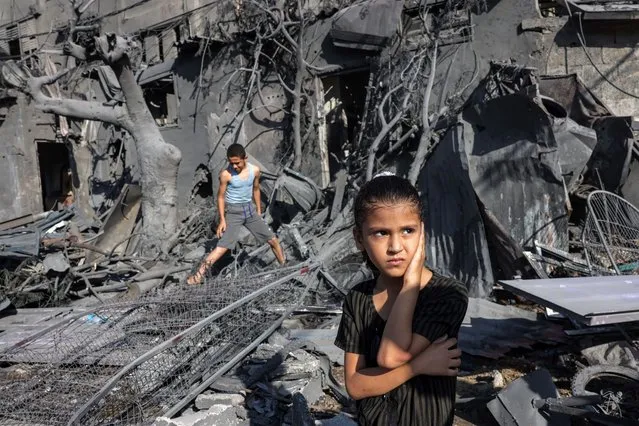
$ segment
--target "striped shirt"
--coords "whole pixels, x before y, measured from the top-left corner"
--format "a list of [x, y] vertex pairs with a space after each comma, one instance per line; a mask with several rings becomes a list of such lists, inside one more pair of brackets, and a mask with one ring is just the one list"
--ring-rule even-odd
[[[410, 425], [431, 426], [453, 425], [456, 377], [426, 376], [422, 375], [413, 378], [397, 388], [382, 396], [366, 398], [357, 401], [358, 424], [376, 426], [406, 426]], [[432, 342], [445, 335], [456, 337], [466, 312], [468, 301], [467, 290], [463, 284], [453, 279], [447, 278], [433, 272], [433, 276], [427, 286], [420, 290], [413, 318], [413, 332], [423, 336]], [[377, 367], [377, 354], [386, 322], [375, 309], [372, 298], [376, 280], [370, 280], [354, 287], [345, 298], [342, 317], [335, 341], [335, 345], [347, 352], [365, 355], [366, 368]]]

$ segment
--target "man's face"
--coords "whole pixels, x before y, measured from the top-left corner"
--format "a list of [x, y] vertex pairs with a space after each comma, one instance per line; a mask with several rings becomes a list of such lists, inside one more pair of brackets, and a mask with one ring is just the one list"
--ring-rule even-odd
[[232, 156], [234, 157], [228, 157], [229, 164], [231, 165], [234, 170], [238, 173], [242, 172], [242, 170], [244, 170], [246, 166], [246, 158], [242, 158], [237, 156]]

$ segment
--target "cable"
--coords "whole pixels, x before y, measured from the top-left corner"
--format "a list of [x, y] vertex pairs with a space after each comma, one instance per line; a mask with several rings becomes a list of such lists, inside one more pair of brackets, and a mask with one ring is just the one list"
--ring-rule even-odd
[[[583, 31], [582, 18], [583, 13], [579, 12], [578, 14], [579, 24], [579, 30], [577, 33], [577, 37], [581, 45], [583, 50], [592, 66], [593, 66], [599, 75], [609, 84], [614, 88], [626, 95], [639, 100], [639, 96], [629, 92], [620, 87], [611, 81], [607, 76], [603, 74], [599, 68], [595, 63], [587, 50], [585, 42], [585, 36]], [[571, 18], [573, 17], [570, 6], [571, 5], [567, 4], [568, 13]]]

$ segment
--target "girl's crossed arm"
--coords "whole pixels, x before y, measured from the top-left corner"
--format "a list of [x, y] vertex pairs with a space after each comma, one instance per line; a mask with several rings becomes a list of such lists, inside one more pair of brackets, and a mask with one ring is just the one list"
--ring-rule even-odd
[[411, 361], [392, 369], [380, 367], [366, 367], [365, 357], [361, 354], [346, 352], [344, 371], [347, 391], [352, 398], [356, 400], [383, 395], [398, 387], [417, 375], [446, 376], [455, 376], [458, 368], [461, 364], [461, 351], [457, 349], [449, 349], [457, 343], [455, 338], [449, 339], [440, 339], [432, 343], [428, 348], [417, 355]]

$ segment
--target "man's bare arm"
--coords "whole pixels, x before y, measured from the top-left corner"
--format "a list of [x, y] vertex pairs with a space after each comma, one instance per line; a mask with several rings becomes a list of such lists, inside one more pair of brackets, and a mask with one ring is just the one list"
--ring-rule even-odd
[[257, 214], [261, 216], [262, 212], [261, 203], [260, 180], [260, 171], [258, 167], [255, 167], [255, 172], [253, 184], [253, 196], [257, 211]]
[[220, 173], [219, 178], [219, 186], [217, 196], [217, 205], [220, 218], [220, 223], [225, 223], [225, 195], [230, 178], [230, 174], [225, 170]]

